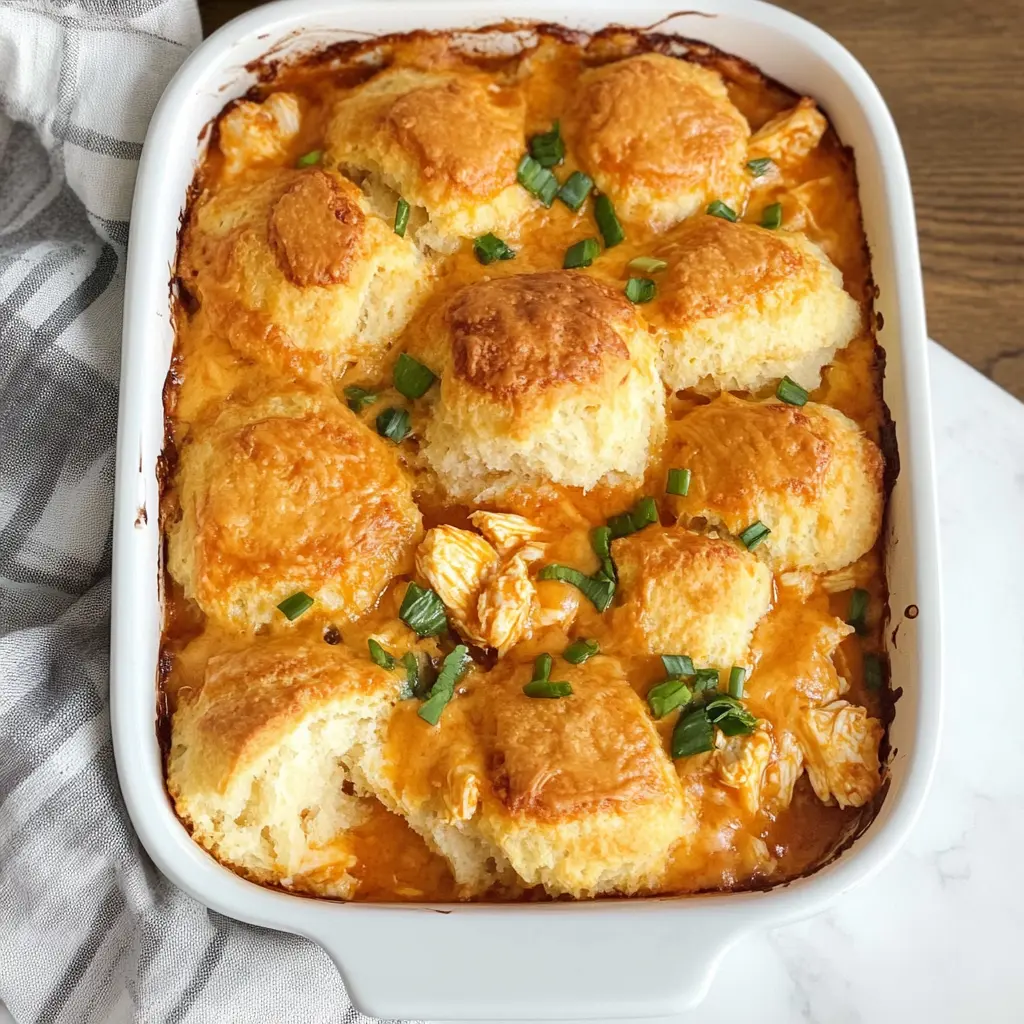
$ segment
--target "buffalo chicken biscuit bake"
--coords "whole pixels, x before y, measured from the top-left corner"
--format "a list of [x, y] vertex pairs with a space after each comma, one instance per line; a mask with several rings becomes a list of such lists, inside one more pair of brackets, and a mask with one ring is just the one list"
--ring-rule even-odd
[[747, 65], [701, 44], [618, 29], [587, 36], [550, 27], [385, 37], [268, 68], [260, 85], [218, 117], [183, 220], [176, 277], [176, 352], [165, 392], [167, 428], [161, 519], [166, 541], [161, 679], [168, 793], [191, 836], [224, 865], [255, 882], [322, 897], [383, 901], [525, 900], [678, 894], [769, 886], [820, 867], [869, 824], [883, 797], [891, 696], [883, 640], [887, 608], [881, 537], [891, 450], [853, 161], [811, 98], [796, 96]]

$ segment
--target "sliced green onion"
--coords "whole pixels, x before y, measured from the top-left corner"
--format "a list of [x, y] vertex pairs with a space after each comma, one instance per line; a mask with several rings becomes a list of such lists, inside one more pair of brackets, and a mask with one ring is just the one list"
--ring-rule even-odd
[[799, 407], [805, 405], [808, 399], [808, 392], [804, 388], [787, 376], [784, 376], [780, 381], [776, 390], [776, 397], [784, 403]]
[[426, 393], [437, 378], [431, 370], [417, 360], [403, 352], [396, 362], [393, 374], [394, 386], [401, 394], [410, 399], [417, 399]]
[[277, 605], [278, 610], [282, 612], [289, 621], [293, 621], [310, 609], [314, 603], [314, 599], [304, 592], [300, 591], [284, 599], [281, 603]]
[[778, 229], [782, 223], [782, 207], [781, 203], [773, 203], [763, 209], [761, 223], [760, 227], [771, 230]]
[[445, 658], [441, 670], [431, 688], [424, 703], [418, 710], [419, 717], [432, 725], [436, 725], [444, 708], [454, 696], [454, 687], [464, 673], [469, 662], [468, 649], [465, 645], [458, 645]]
[[633, 304], [643, 304], [649, 302], [655, 297], [657, 290], [656, 284], [652, 279], [643, 277], [630, 277], [625, 287], [625, 295]]
[[576, 269], [590, 266], [600, 251], [599, 244], [595, 238], [587, 238], [575, 243], [566, 250], [563, 262], [563, 269]]
[[587, 576], [580, 571], [563, 565], [554, 564], [543, 567], [537, 577], [542, 580], [556, 580], [570, 584], [580, 590], [594, 605], [599, 612], [604, 612], [611, 604], [615, 590], [615, 582], [603, 575], [592, 577]]
[[410, 582], [402, 602], [399, 612], [400, 619], [420, 636], [433, 636], [444, 632], [447, 627], [446, 615], [444, 605], [440, 598], [433, 590], [421, 587], [414, 582]]
[[719, 200], [714, 200], [708, 206], [706, 210], [707, 214], [721, 218], [731, 222], [736, 222], [738, 218], [737, 214], [733, 209], [723, 202]]
[[570, 683], [565, 681], [534, 680], [523, 686], [523, 693], [532, 698], [560, 698], [572, 695], [573, 691]]
[[376, 428], [378, 433], [397, 444], [404, 440], [409, 434], [411, 430], [409, 410], [394, 407], [390, 407], [376, 416]]
[[666, 493], [678, 496], [687, 496], [691, 479], [691, 471], [685, 468], [681, 469], [674, 468], [669, 470], [666, 488]]
[[319, 164], [322, 158], [322, 151], [318, 150], [313, 150], [299, 157], [296, 162], [296, 166], [301, 168], [313, 166]]
[[547, 207], [551, 206], [559, 187], [558, 182], [553, 173], [528, 154], [524, 154], [517, 167], [517, 180], [524, 188], [538, 199]]
[[660, 719], [676, 708], [683, 707], [691, 701], [693, 696], [692, 691], [683, 680], [672, 678], [658, 684], [651, 688], [647, 695], [647, 701], [655, 718]]
[[612, 530], [607, 526], [593, 528], [590, 533], [590, 537], [592, 548], [601, 562], [600, 574], [613, 581], [617, 581], [617, 573], [610, 552], [610, 545]]
[[563, 652], [562, 657], [572, 664], [582, 664], [600, 652], [600, 648], [598, 642], [594, 640], [580, 639], [567, 646]]
[[575, 212], [579, 210], [593, 187], [593, 179], [579, 171], [574, 171], [561, 186], [557, 193], [557, 198]]
[[368, 647], [370, 656], [374, 663], [381, 667], [389, 670], [394, 669], [396, 663], [395, 658], [382, 647], [379, 642], [372, 638], [368, 640]]
[[407, 652], [401, 660], [406, 670], [406, 677], [412, 696], [423, 698], [430, 690], [437, 677], [437, 673], [428, 657], [420, 658], [412, 652]]
[[399, 198], [397, 203], [394, 224], [394, 232], [398, 235], [403, 237], [405, 236], [411, 209], [410, 204], [403, 198]]
[[550, 168], [562, 162], [565, 154], [565, 147], [560, 135], [560, 126], [557, 119], [549, 132], [533, 135], [529, 142], [530, 156], [544, 168]]
[[666, 261], [656, 258], [644, 256], [638, 256], [628, 262], [627, 268], [631, 270], [635, 270], [645, 273], [656, 273], [664, 270], [669, 266]]
[[691, 657], [684, 655], [662, 655], [661, 659], [667, 675], [671, 678], [690, 677], [695, 675], [695, 670]]
[[755, 178], [763, 176], [768, 171], [772, 164], [772, 159], [765, 157], [752, 159], [745, 164], [747, 168]]
[[416, 656], [412, 651], [408, 651], [401, 657], [401, 663], [405, 670], [406, 676], [406, 688], [407, 692], [403, 693], [403, 699], [406, 697], [419, 695], [420, 681], [419, 661]]
[[706, 695], [717, 693], [720, 680], [718, 670], [713, 668], [703, 668], [696, 670], [690, 683], [695, 695], [703, 694]]
[[858, 634], [863, 635], [867, 632], [866, 621], [866, 614], [868, 609], [869, 599], [868, 591], [858, 588], [852, 591], [847, 622]]
[[739, 534], [739, 539], [748, 550], [753, 550], [770, 534], [771, 530], [758, 519]]
[[533, 677], [533, 681], [546, 681], [550, 679], [553, 663], [553, 659], [551, 654], [543, 653], [534, 660]]
[[673, 732], [671, 742], [671, 753], [673, 758], [677, 759], [712, 750], [714, 746], [714, 728], [707, 718], [702, 707], [679, 717]]
[[863, 657], [864, 679], [866, 688], [873, 691], [877, 691], [882, 689], [884, 684], [884, 672], [882, 662], [879, 656], [875, 654], [869, 653]]
[[608, 521], [611, 538], [616, 539], [627, 536], [638, 531], [651, 524], [658, 522], [658, 515], [656, 501], [651, 497], [647, 496], [638, 500], [631, 511], [614, 516]]
[[348, 406], [354, 412], [358, 413], [367, 407], [375, 403], [379, 397], [377, 393], [370, 391], [358, 386], [351, 385], [344, 388], [344, 392]]
[[474, 239], [474, 252], [478, 261], [485, 266], [493, 262], [498, 261], [510, 260], [515, 258], [515, 251], [508, 246], [505, 242], [492, 233], [488, 233]]
[[742, 699], [744, 695], [744, 686], [746, 678], [746, 668], [735, 666], [731, 669], [728, 686], [728, 694], [737, 699]]
[[725, 694], [721, 694], [709, 701], [704, 708], [704, 712], [709, 722], [716, 726], [727, 736], [739, 735], [752, 732], [757, 723], [757, 718], [744, 708], [740, 701], [732, 696]]
[[602, 193], [596, 197], [593, 205], [595, 218], [604, 241], [606, 248], [610, 248], [622, 242], [625, 238], [625, 233], [608, 196]]

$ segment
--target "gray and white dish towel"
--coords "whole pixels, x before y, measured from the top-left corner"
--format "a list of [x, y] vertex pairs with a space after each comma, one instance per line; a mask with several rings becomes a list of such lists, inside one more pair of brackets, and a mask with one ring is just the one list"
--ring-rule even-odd
[[201, 35], [195, 0], [0, 0], [0, 998], [19, 1024], [121, 1024], [216, 1024], [360, 1022], [326, 953], [303, 939], [249, 927], [208, 911], [168, 883], [147, 858], [128, 821], [114, 771], [108, 713], [108, 656], [112, 493], [125, 256], [134, 178], [149, 117], [166, 83]]

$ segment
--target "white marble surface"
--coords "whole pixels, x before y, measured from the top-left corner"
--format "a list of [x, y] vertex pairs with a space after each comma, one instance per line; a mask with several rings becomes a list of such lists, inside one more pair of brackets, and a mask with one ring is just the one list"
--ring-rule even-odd
[[[946, 712], [940, 765], [927, 806], [906, 847], [881, 874], [817, 918], [745, 940], [729, 953], [704, 1003], [676, 1024], [792, 1024], [964, 1024], [1015, 1024], [1024, 1020], [1024, 887], [1018, 877], [1024, 842], [1024, 406], [938, 346], [933, 346], [931, 366], [940, 493], [945, 613]], [[0, 1024], [9, 1021], [0, 1006]]]

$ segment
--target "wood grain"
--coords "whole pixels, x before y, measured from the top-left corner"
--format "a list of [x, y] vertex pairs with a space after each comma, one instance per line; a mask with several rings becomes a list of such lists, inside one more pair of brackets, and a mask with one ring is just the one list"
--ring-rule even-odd
[[[951, 350], [1024, 400], [1024, 63], [1020, 52], [1024, 34], [1024, 0], [842, 0], [789, 0], [783, 5], [818, 24], [848, 47], [873, 76], [891, 108], [907, 152], [914, 188], [931, 334]], [[206, 32], [256, 4], [247, 0], [199, 0]], [[493, 4], [496, 20], [502, 5]]]

